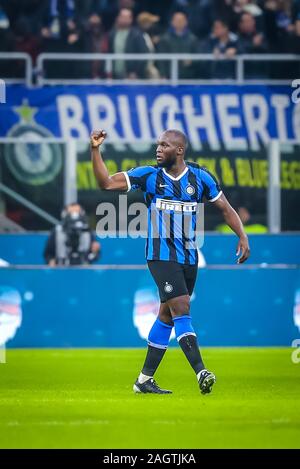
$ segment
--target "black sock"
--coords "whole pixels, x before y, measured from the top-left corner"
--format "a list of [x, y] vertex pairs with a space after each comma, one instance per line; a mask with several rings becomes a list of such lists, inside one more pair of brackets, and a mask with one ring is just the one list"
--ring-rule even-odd
[[150, 345], [148, 345], [148, 349], [144, 364], [142, 371], [142, 373], [148, 376], [153, 376], [159, 365], [166, 351], [166, 348], [162, 348], [154, 347]]
[[205, 368], [199, 349], [197, 339], [198, 338], [194, 335], [187, 335], [182, 337], [179, 341], [179, 343], [187, 359], [194, 370], [197, 375], [201, 370]]

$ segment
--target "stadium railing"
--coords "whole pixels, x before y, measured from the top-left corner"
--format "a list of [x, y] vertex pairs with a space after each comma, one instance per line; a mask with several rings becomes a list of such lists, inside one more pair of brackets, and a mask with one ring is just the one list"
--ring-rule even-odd
[[[113, 62], [121, 60], [128, 61], [144, 61], [169, 62], [170, 79], [149, 79], [149, 78], [134, 80], [130, 80], [130, 82], [136, 82], [164, 83], [169, 82], [174, 85], [184, 83], [225, 83], [236, 83], [240, 84], [249, 83], [257, 83], [262, 82], [266, 84], [285, 84], [290, 82], [291, 78], [282, 79], [278, 78], [273, 79], [263, 72], [261, 77], [255, 75], [247, 79], [245, 69], [248, 62], [255, 64], [259, 62], [265, 65], [273, 62], [279, 65], [283, 62], [294, 62], [297, 68], [300, 60], [300, 55], [290, 54], [248, 54], [240, 55], [230, 58], [225, 57], [219, 58], [212, 54], [126, 54], [78, 53], [74, 54], [66, 53], [57, 54], [53, 53], [43, 53], [38, 56], [37, 63], [37, 81], [38, 85], [61, 83], [90, 83], [101, 82], [124, 83], [124, 80], [118, 80], [110, 77], [101, 79], [85, 78], [69, 78], [65, 79], [45, 77], [45, 63], [52, 61], [103, 61], [105, 65], [105, 72], [107, 76], [111, 75], [113, 67]], [[230, 78], [182, 79], [179, 76], [180, 61], [203, 62], [201, 63], [209, 62], [219, 64], [223, 62], [232, 63], [235, 65], [234, 78]]]
[[[0, 64], [2, 65], [7, 62], [11, 62], [12, 69], [8, 68], [5, 72], [5, 76], [1, 67], [0, 78], [4, 79], [6, 83], [24, 83], [28, 86], [32, 86], [33, 72], [33, 67], [32, 60], [29, 54], [25, 53], [17, 52], [0, 52]], [[24, 69], [16, 70], [16, 61], [24, 62]], [[18, 76], [19, 72], [21, 72], [20, 75], [24, 75], [20, 77], [13, 76], [15, 72]]]
[[[67, 53], [43, 53], [38, 56], [36, 68], [33, 65], [32, 60], [28, 53], [12, 53], [0, 52], [0, 65], [8, 61], [12, 61], [12, 70], [8, 67], [5, 71], [5, 76], [0, 76], [8, 83], [26, 83], [29, 87], [35, 82], [40, 86], [47, 84], [72, 84], [113, 83], [113, 84], [124, 83], [124, 81], [111, 78], [113, 67], [113, 62], [118, 60], [131, 61], [147, 61], [164, 62], [169, 64], [169, 78], [153, 79], [149, 78], [134, 80], [130, 80], [130, 83], [170, 83], [174, 85], [186, 83], [206, 84], [223, 83], [247, 84], [252, 83], [275, 84], [287, 84], [300, 73], [300, 55], [288, 54], [245, 54], [230, 58], [217, 58], [212, 54], [127, 54]], [[45, 67], [51, 62], [63, 62], [61, 61], [80, 62], [97, 61], [104, 62], [105, 78], [91, 78], [87, 76], [83, 78], [63, 78], [59, 76], [59, 67], [57, 77], [47, 78]], [[219, 65], [225, 62], [234, 65], [233, 78], [224, 77], [199, 79], [180, 79], [180, 62], [185, 60], [205, 64], [209, 63]], [[260, 69], [260, 63], [263, 68], [273, 63], [276, 67], [275, 72]], [[24, 62], [24, 69], [19, 67], [15, 76], [15, 69], [16, 61]], [[282, 67], [282, 62], [292, 64], [291, 73], [287, 67]], [[255, 67], [255, 73], [246, 71], [249, 64]], [[4, 74], [1, 68], [0, 74]]]

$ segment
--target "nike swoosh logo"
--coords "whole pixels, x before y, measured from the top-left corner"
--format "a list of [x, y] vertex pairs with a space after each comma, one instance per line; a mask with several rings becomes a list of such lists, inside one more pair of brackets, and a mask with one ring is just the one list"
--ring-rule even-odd
[[169, 186], [166, 184], [159, 184], [159, 186], [160, 188], [167, 187]]

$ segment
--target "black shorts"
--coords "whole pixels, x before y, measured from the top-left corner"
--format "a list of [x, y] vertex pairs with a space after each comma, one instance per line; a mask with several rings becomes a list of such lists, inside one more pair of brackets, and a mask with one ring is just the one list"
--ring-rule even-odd
[[151, 274], [158, 288], [161, 302], [163, 303], [173, 298], [184, 295], [192, 295], [197, 276], [198, 267], [196, 263], [195, 265], [182, 264], [172, 261], [155, 261], [148, 261], [148, 266]]

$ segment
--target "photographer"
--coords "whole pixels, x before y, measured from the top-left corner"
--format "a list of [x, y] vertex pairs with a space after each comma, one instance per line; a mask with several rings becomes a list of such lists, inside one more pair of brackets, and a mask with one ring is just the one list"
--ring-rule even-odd
[[81, 206], [77, 203], [73, 203], [66, 206], [62, 212], [61, 217], [61, 223], [55, 226], [51, 232], [45, 247], [44, 256], [47, 264], [51, 266], [60, 265], [79, 265], [90, 264], [99, 258], [100, 252], [100, 243], [95, 240], [95, 236], [90, 229], [87, 220], [85, 212]]

